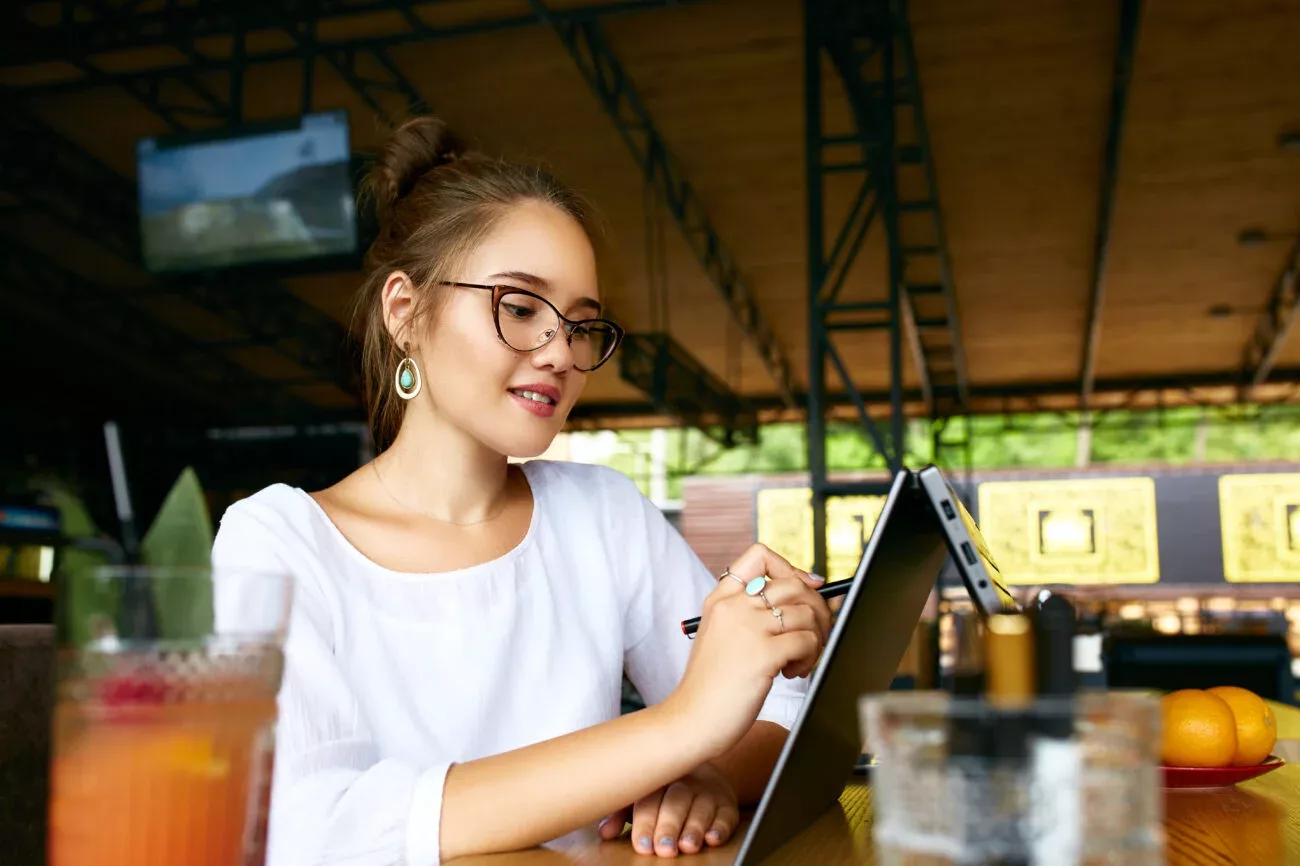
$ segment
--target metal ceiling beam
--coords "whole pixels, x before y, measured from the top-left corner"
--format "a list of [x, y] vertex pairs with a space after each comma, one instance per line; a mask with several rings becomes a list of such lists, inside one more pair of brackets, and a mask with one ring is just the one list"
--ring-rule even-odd
[[[0, 235], [0, 302], [27, 317], [38, 319], [57, 332], [68, 335], [64, 345], [56, 350], [81, 352], [85, 347], [113, 358], [139, 373], [143, 379], [184, 394], [186, 398], [233, 410], [246, 417], [254, 408], [278, 416], [308, 415], [308, 406], [289, 397], [276, 383], [259, 378], [216, 351], [205, 348], [131, 305], [114, 290], [88, 283], [84, 277], [52, 264], [48, 259], [6, 237]], [[76, 383], [65, 383], [72, 390]]]
[[[218, 96], [190, 69], [168, 79], [133, 79], [122, 83], [123, 88], [148, 109], [162, 118], [173, 132], [184, 130], [190, 120], [228, 122], [231, 102]], [[4, 56], [5, 60], [48, 41], [50, 28], [35, 25], [22, 16], [21, 10], [12, 6], [0, 11], [4, 19], [0, 31], [6, 35]], [[129, 18], [132, 12], [125, 6], [115, 6], [106, 0], [87, 0], [80, 4], [80, 14], [99, 22], [96, 32], [109, 32]], [[65, 63], [79, 69], [85, 87], [110, 86], [115, 82], [106, 79], [107, 73], [93, 62], [84, 51], [75, 51], [71, 42], [67, 52], [53, 61]], [[177, 40], [168, 46], [185, 55], [191, 63], [205, 59], [192, 44]], [[0, 60], [0, 66], [9, 65]]]
[[[356, 93], [382, 118], [391, 121], [402, 113], [421, 114], [429, 111], [428, 105], [413, 85], [398, 68], [383, 47], [360, 49], [336, 49], [327, 45], [316, 49]], [[401, 101], [401, 110], [395, 112], [384, 104], [394, 96]]]
[[[415, 0], [259, 0], [255, 3], [220, 0], [193, 2], [162, 0], [161, 8], [110, 18], [94, 14], [95, 3], [63, 4], [78, 7], [75, 17], [70, 11], [60, 23], [50, 27], [23, 26], [23, 37], [0, 54], [0, 68], [56, 61], [73, 62], [102, 53], [195, 44], [197, 40], [234, 34], [239, 27], [246, 35], [265, 30], [281, 30], [354, 18], [369, 13], [402, 12], [407, 29], [395, 33], [319, 42], [321, 46], [336, 50], [389, 48], [405, 44], [494, 32], [537, 25], [535, 14], [515, 14], [445, 25], [427, 24], [419, 14], [421, 9], [442, 6], [448, 1], [422, 2]], [[148, 68], [67, 81], [35, 84], [22, 88], [27, 93], [67, 92], [108, 83], [134, 87], [157, 80], [236, 69], [241, 63], [253, 65], [299, 58], [297, 49], [265, 48], [252, 44], [242, 58], [192, 58], [184, 63], [162, 62]], [[597, 4], [551, 13], [558, 21], [571, 22], [672, 6], [702, 0], [629, 0]]]
[[[131, 263], [140, 266], [140, 248], [138, 206], [134, 184], [39, 121], [14, 100], [0, 97], [5, 134], [0, 140], [0, 186], [29, 206], [48, 214]], [[214, 278], [178, 277], [164, 280], [163, 292], [185, 299], [231, 323], [246, 334], [250, 345], [270, 346], [312, 374], [354, 396], [358, 391], [351, 363], [345, 363], [348, 333], [339, 323], [273, 281], [227, 275]]]
[[919, 199], [901, 205], [907, 212], [924, 215], [927, 230], [916, 235], [904, 228], [900, 252], [905, 278], [913, 261], [928, 260], [936, 263], [939, 275], [938, 292], [931, 286], [905, 282], [904, 311], [910, 320], [909, 332], [920, 357], [920, 375], [930, 388], [930, 412], [938, 418], [961, 412], [968, 397], [969, 375], [954, 281], [923, 97], [923, 88], [910, 25], [910, 15], [907, 0], [900, 0], [897, 42], [905, 77], [895, 98], [910, 112], [914, 144], [896, 145], [894, 158], [900, 166], [918, 166], [923, 175], [923, 191]]
[[1274, 365], [1291, 331], [1300, 308], [1300, 234], [1288, 252], [1284, 265], [1272, 290], [1269, 299], [1247, 344], [1244, 355], [1244, 378], [1252, 388], [1263, 384], [1274, 371]]
[[[1140, 397], [1180, 391], [1194, 403], [1194, 392], [1201, 390], [1240, 390], [1242, 382], [1237, 371], [1216, 371], [1177, 376], [1135, 377], [1096, 380], [1094, 395], [1125, 395], [1127, 407], [1136, 407]], [[999, 385], [972, 385], [970, 393], [971, 412], [975, 414], [997, 414], [1026, 411], [1019, 403], [1078, 398], [1078, 384], [1076, 380]], [[647, 401], [579, 403], [571, 414], [575, 420], [590, 418], [650, 418], [664, 415]], [[1300, 402], [1300, 368], [1274, 369], [1268, 384], [1298, 386], [1290, 402]], [[784, 401], [776, 394], [756, 394], [745, 397], [751, 406], [763, 414], [786, 409]], [[826, 405], [851, 409], [855, 404], [855, 396], [846, 391], [827, 392]], [[890, 394], [887, 390], [860, 391], [856, 396], [874, 405], [888, 404]], [[923, 396], [918, 388], [904, 390], [902, 395], [904, 404], [922, 404]], [[807, 405], [807, 394], [799, 394], [800, 406]]]
[[140, 264], [140, 238], [134, 189], [131, 184], [98, 160], [54, 132], [23, 109], [16, 100], [4, 99], [0, 91], [4, 134], [0, 136], [0, 186], [21, 202], [24, 208], [40, 211], [100, 244], [122, 259], [136, 265]]
[[658, 132], [633, 83], [609, 45], [598, 22], [592, 18], [567, 16], [549, 10], [541, 0], [530, 0], [537, 15], [551, 25], [637, 161], [647, 180], [653, 184], [708, 277], [726, 304], [741, 333], [757, 355], [777, 389], [792, 407], [797, 388], [788, 356], [765, 319], [751, 289], [730, 251], [726, 248], [679, 163]]
[[[175, 132], [187, 129], [189, 117], [226, 124], [237, 124], [241, 118], [242, 100], [242, 77], [232, 73], [228, 87], [230, 94], [224, 98], [215, 93], [192, 72], [180, 75], [168, 86], [159, 80], [132, 82], [126, 87], [141, 103], [164, 118]], [[107, 18], [107, 31], [127, 24], [135, 12], [131, 3], [115, 7], [110, 0], [86, 0], [94, 11]], [[191, 39], [171, 42], [170, 47], [185, 55], [190, 62], [199, 62], [205, 59]], [[81, 55], [72, 61], [84, 71], [98, 78], [105, 73]], [[237, 58], [243, 49], [242, 31], [236, 26], [232, 54]], [[170, 91], [181, 88], [181, 101], [169, 101]]]
[[1107, 134], [1104, 153], [1093, 253], [1090, 294], [1081, 360], [1079, 389], [1081, 406], [1086, 410], [1089, 405], [1094, 387], [1100, 339], [1101, 320], [1105, 299], [1105, 281], [1128, 94], [1132, 78], [1142, 7], [1142, 0], [1121, 0], [1115, 56], [1114, 60]]
[[757, 411], [699, 363], [697, 359], [667, 334], [661, 332], [645, 334], [628, 333], [619, 349], [619, 365], [622, 378], [648, 395], [657, 411], [696, 428], [725, 448], [741, 444], [755, 444], [759, 437]]

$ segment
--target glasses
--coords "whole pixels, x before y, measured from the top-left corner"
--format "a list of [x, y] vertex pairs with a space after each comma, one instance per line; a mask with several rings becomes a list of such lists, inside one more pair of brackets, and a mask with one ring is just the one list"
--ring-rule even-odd
[[532, 352], [549, 344], [562, 329], [573, 354], [575, 368], [585, 372], [594, 371], [610, 358], [622, 340], [624, 332], [619, 325], [604, 319], [573, 320], [566, 317], [546, 299], [532, 292], [510, 286], [443, 281], [442, 285], [491, 291], [493, 319], [499, 338], [509, 347], [520, 352]]

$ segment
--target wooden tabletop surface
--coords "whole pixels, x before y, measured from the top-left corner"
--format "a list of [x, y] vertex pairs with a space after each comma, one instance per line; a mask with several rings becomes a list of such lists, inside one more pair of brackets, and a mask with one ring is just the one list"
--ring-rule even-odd
[[[1174, 866], [1214, 866], [1300, 864], [1300, 710], [1274, 705], [1283, 738], [1275, 749], [1289, 764], [1260, 778], [1221, 790], [1166, 792], [1166, 862]], [[871, 791], [867, 785], [853, 782], [845, 790], [837, 806], [766, 861], [773, 864], [816, 864], [822, 866], [877, 863], [871, 833]], [[480, 866], [556, 866], [563, 864], [644, 865], [654, 861], [647, 855], [635, 854], [626, 836], [613, 842], [594, 842], [562, 850], [538, 849], [516, 853], [467, 858], [455, 862]], [[719, 866], [732, 862], [746, 825], [743, 821], [731, 844], [699, 854], [679, 857], [686, 865]]]
[[[1300, 862], [1300, 766], [1290, 764], [1262, 778], [1216, 791], [1169, 791], [1166, 800], [1166, 862], [1174, 866], [1228, 866], [1232, 864], [1270, 866]], [[862, 783], [848, 785], [838, 805], [767, 861], [772, 864], [816, 864], [822, 866], [877, 863], [871, 836], [870, 788]], [[461, 859], [456, 863], [480, 866], [558, 866], [562, 864], [596, 864], [618, 866], [652, 863], [652, 858], [635, 853], [626, 837], [613, 842], [595, 842], [561, 851], [548, 849]], [[678, 857], [685, 864], [719, 866], [733, 862], [738, 843], [734, 842], [698, 855]], [[743, 823], [735, 839], [742, 838]]]

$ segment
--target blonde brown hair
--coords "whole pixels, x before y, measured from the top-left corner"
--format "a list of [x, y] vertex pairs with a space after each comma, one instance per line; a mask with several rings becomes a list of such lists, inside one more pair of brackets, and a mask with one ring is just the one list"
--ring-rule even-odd
[[415, 306], [406, 324], [412, 330], [436, 313], [447, 296], [440, 281], [458, 278], [454, 271], [513, 206], [532, 201], [553, 205], [579, 223], [596, 246], [599, 233], [594, 212], [584, 199], [540, 167], [490, 157], [468, 149], [463, 141], [438, 117], [421, 116], [406, 121], [391, 134], [362, 183], [362, 196], [372, 204], [379, 230], [365, 257], [367, 277], [358, 294], [356, 313], [362, 321], [362, 383], [375, 444], [382, 451], [396, 438], [406, 403], [395, 395], [393, 383], [396, 367], [405, 351], [388, 331], [384, 318], [382, 291], [388, 276], [396, 270], [408, 274], [417, 290]]

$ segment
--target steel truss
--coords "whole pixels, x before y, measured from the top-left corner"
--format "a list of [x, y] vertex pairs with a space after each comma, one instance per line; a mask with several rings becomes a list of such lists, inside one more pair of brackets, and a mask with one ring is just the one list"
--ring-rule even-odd
[[1108, 256], [1128, 93], [1132, 79], [1142, 6], [1141, 0], [1122, 0], [1114, 61], [1107, 134], [1099, 193], [1097, 224], [1094, 241], [1091, 288], [1080, 368], [1080, 405], [1086, 411], [1089, 407], [1094, 387], [1100, 339], [1101, 320], [1105, 297], [1105, 278]]
[[[250, 4], [236, 0], [165, 1], [141, 12], [135, 3], [101, 0], [71, 0], [61, 6], [61, 19], [52, 26], [37, 27], [24, 19], [15, 23], [25, 32], [24, 47], [0, 60], [0, 67], [58, 59], [74, 62], [86, 75], [75, 81], [21, 89], [22, 94], [121, 85], [176, 131], [240, 124], [243, 74], [248, 65], [293, 58], [302, 61], [302, 111], [312, 111], [316, 60], [325, 60], [374, 112], [388, 122], [428, 109], [422, 97], [386, 53], [391, 46], [539, 23], [538, 13], [447, 25], [428, 24], [424, 14], [441, 4], [441, 0], [272, 0]], [[305, 336], [294, 359], [310, 369], [337, 369], [343, 333], [312, 335], [291, 295], [267, 286], [247, 287], [220, 279], [183, 287], [196, 303], [245, 327], [253, 343], [278, 347], [286, 335]], [[709, 275], [727, 296], [737, 319], [764, 328], [744, 284], [647, 117], [651, 150], [644, 160]], [[27, 197], [115, 251], [135, 260], [139, 244], [133, 199], [117, 196], [113, 217], [91, 225], [97, 214], [68, 193], [93, 186], [59, 181], [44, 188], [27, 184]], [[721, 418], [740, 426], [721, 434], [724, 440], [750, 435], [752, 413], [714, 377], [676, 395], [648, 389], [657, 406], [680, 406], [691, 417]], [[179, 47], [188, 59], [184, 65], [166, 64], [122, 74], [105, 73], [90, 63], [97, 54], [165, 45]], [[684, 0], [627, 0], [568, 11], [546, 12], [546, 19], [563, 33], [595, 34], [594, 16], [667, 6]], [[320, 25], [366, 13], [397, 11], [404, 29], [381, 36], [339, 40], [320, 39]], [[678, 345], [655, 338], [647, 343], [662, 352], [655, 365], [666, 370], [703, 369]], [[794, 405], [788, 365], [767, 330], [757, 331], [761, 358], [780, 361], [787, 405]], [[247, 37], [270, 30], [286, 31], [295, 43], [292, 49], [263, 50]], [[193, 49], [197, 40], [230, 39], [228, 56], [216, 60]], [[615, 112], [626, 98], [641, 108], [629, 86], [609, 93]], [[198, 86], [215, 79], [228, 82], [228, 99]], [[704, 394], [718, 398], [703, 416], [698, 405]], [[335, 376], [332, 381], [355, 394], [353, 381]], [[685, 383], [682, 376], [669, 375], [663, 382]], [[605, 69], [618, 61], [604, 58]]]
[[[795, 406], [797, 390], [788, 356], [765, 320], [752, 291], [731, 254], [722, 241], [678, 161], [663, 140], [629, 77], [606, 40], [599, 22], [590, 18], [564, 18], [550, 11], [542, 0], [531, 0], [535, 12], [552, 27], [632, 153], [649, 184], [663, 201], [716, 291], [788, 406]], [[669, 378], [668, 384], [686, 387], [680, 395], [667, 396], [657, 390], [650, 391], [657, 404], [672, 405], [677, 402], [722, 417], [750, 418], [753, 413], [743, 408], [743, 401], [713, 376], [694, 385], [687, 379]], [[665, 333], [643, 340], [643, 347], [655, 345], [665, 354], [657, 364], [669, 369], [689, 359], [689, 353]], [[706, 408], [698, 402], [707, 395], [718, 402]], [[689, 364], [703, 372], [703, 367], [691, 358]], [[736, 431], [748, 436], [751, 431]]]
[[647, 334], [628, 334], [619, 349], [621, 374], [624, 379], [650, 396], [654, 411], [680, 419], [684, 423], [697, 428], [723, 447], [758, 443], [758, 413], [744, 400], [736, 395], [666, 333]]
[[70, 337], [69, 342], [93, 349], [137, 371], [142, 378], [164, 386], [189, 399], [232, 410], [243, 416], [260, 413], [274, 417], [307, 417], [309, 408], [287, 396], [276, 384], [255, 376], [213, 349], [202, 346], [138, 310], [114, 290], [89, 284], [85, 278], [50, 263], [46, 258], [9, 239], [0, 237], [0, 296], [9, 307]]
[[[24, 86], [24, 93], [69, 92], [106, 84], [136, 87], [176, 81], [178, 77], [220, 72], [238, 74], [246, 65], [301, 59], [301, 50], [237, 38], [265, 31], [297, 31], [377, 13], [398, 12], [404, 26], [391, 33], [314, 42], [320, 49], [365, 51], [537, 25], [535, 13], [502, 14], [497, 4], [481, 4], [485, 15], [477, 20], [443, 24], [430, 22], [447, 0], [154, 0], [148, 10], [136, 11], [134, 2], [116, 4], [125, 14], [110, 14], [101, 0], [69, 0], [60, 4], [60, 18], [51, 26], [37, 26], [24, 19], [16, 23], [23, 37], [0, 60], [0, 68], [59, 61], [76, 63], [80, 59], [131, 50], [195, 45], [198, 41], [233, 37], [241, 49], [226, 56], [191, 55], [185, 62], [164, 61], [144, 69], [87, 74], [77, 79]], [[701, 0], [621, 0], [550, 12], [559, 21], [581, 20], [664, 7]], [[23, 3], [23, 7], [49, 7], [49, 2]], [[24, 10], [20, 6], [12, 17], [18, 18]]]
[[[207, 124], [236, 122], [239, 100], [223, 98], [201, 80], [195, 66], [180, 67], [171, 78], [136, 77], [119, 80], [95, 64], [86, 43], [98, 35], [130, 27], [137, 15], [134, 2], [114, 3], [109, 0], [83, 0], [77, 3], [64, 3], [60, 10], [68, 23], [53, 27], [37, 26], [24, 17], [22, 9], [11, 6], [3, 11], [7, 45], [2, 66], [20, 66], [30, 61], [20, 59], [27, 56], [48, 56], [48, 62], [63, 62], [78, 69], [83, 76], [76, 81], [84, 88], [119, 84], [147, 108], [163, 119], [174, 132], [184, 130], [195, 120]], [[185, 55], [188, 64], [200, 63], [205, 59], [195, 47], [193, 39], [178, 34], [167, 46]], [[231, 74], [231, 91], [238, 92], [239, 76]], [[60, 50], [51, 50], [54, 42], [62, 42]], [[236, 50], [243, 42], [236, 38]]]
[[1299, 234], [1287, 254], [1284, 264], [1272, 292], [1246, 347], [1244, 361], [1244, 378], [1252, 389], [1265, 383], [1273, 372], [1275, 363], [1300, 311], [1300, 235]]
[[136, 215], [137, 203], [132, 185], [94, 157], [69, 142], [36, 119], [13, 99], [0, 99], [4, 114], [4, 134], [0, 139], [0, 186], [20, 201], [20, 206], [42, 212], [100, 244], [124, 260], [138, 264], [140, 256], [139, 220]]
[[[1300, 404], [1300, 368], [1275, 369], [1267, 385], [1271, 395], [1248, 394], [1237, 371], [1220, 371], [1164, 377], [1097, 380], [1092, 411], [1160, 409], [1190, 406], [1212, 407], [1245, 402], [1261, 405]], [[1054, 413], [1077, 410], [1078, 380], [1000, 386], [971, 386], [968, 414], [987, 415]], [[644, 402], [590, 404], [576, 408], [573, 417], [590, 423], [594, 418], [616, 423], [639, 417], [654, 417], [655, 407]], [[871, 406], [887, 407], [877, 414], [888, 412], [889, 391], [854, 392], [840, 391], [825, 393], [823, 405], [828, 415], [857, 418], [856, 402]], [[748, 395], [747, 403], [759, 412], [761, 423], [796, 420], [803, 411], [790, 412], [776, 395]], [[903, 391], [903, 405], [919, 405], [923, 395], [916, 388]]]
[[[138, 204], [132, 183], [40, 122], [12, 99], [4, 99], [6, 135], [0, 146], [0, 184], [24, 204], [50, 215], [133, 264], [139, 264]], [[270, 280], [229, 275], [205, 279], [196, 278], [165, 280], [161, 291], [183, 298], [237, 326], [247, 337], [227, 349], [243, 345], [270, 346], [309, 372], [353, 395], [357, 393], [354, 376], [343, 362], [348, 332], [334, 320]]]
[[[870, 440], [895, 472], [902, 465], [906, 451], [902, 384], [904, 342], [912, 357], [928, 413], [941, 419], [965, 408], [968, 386], [960, 327], [905, 0], [804, 0], [805, 48], [805, 130], [809, 260], [808, 325], [809, 329], [808, 446], [811, 480], [815, 569], [824, 569], [826, 560], [826, 500], [831, 496], [881, 492], [881, 484], [833, 484], [828, 481], [825, 448], [827, 425], [826, 364], [833, 366]], [[884, 330], [889, 338], [888, 433], [880, 429], [831, 338], [834, 331]], [[887, 242], [887, 298], [845, 301], [839, 298], [866, 235], [879, 219]], [[827, 179], [837, 173], [858, 178], [858, 192], [841, 224], [827, 210]], [[840, 81], [848, 102], [851, 130], [826, 130], [826, 68]]]

